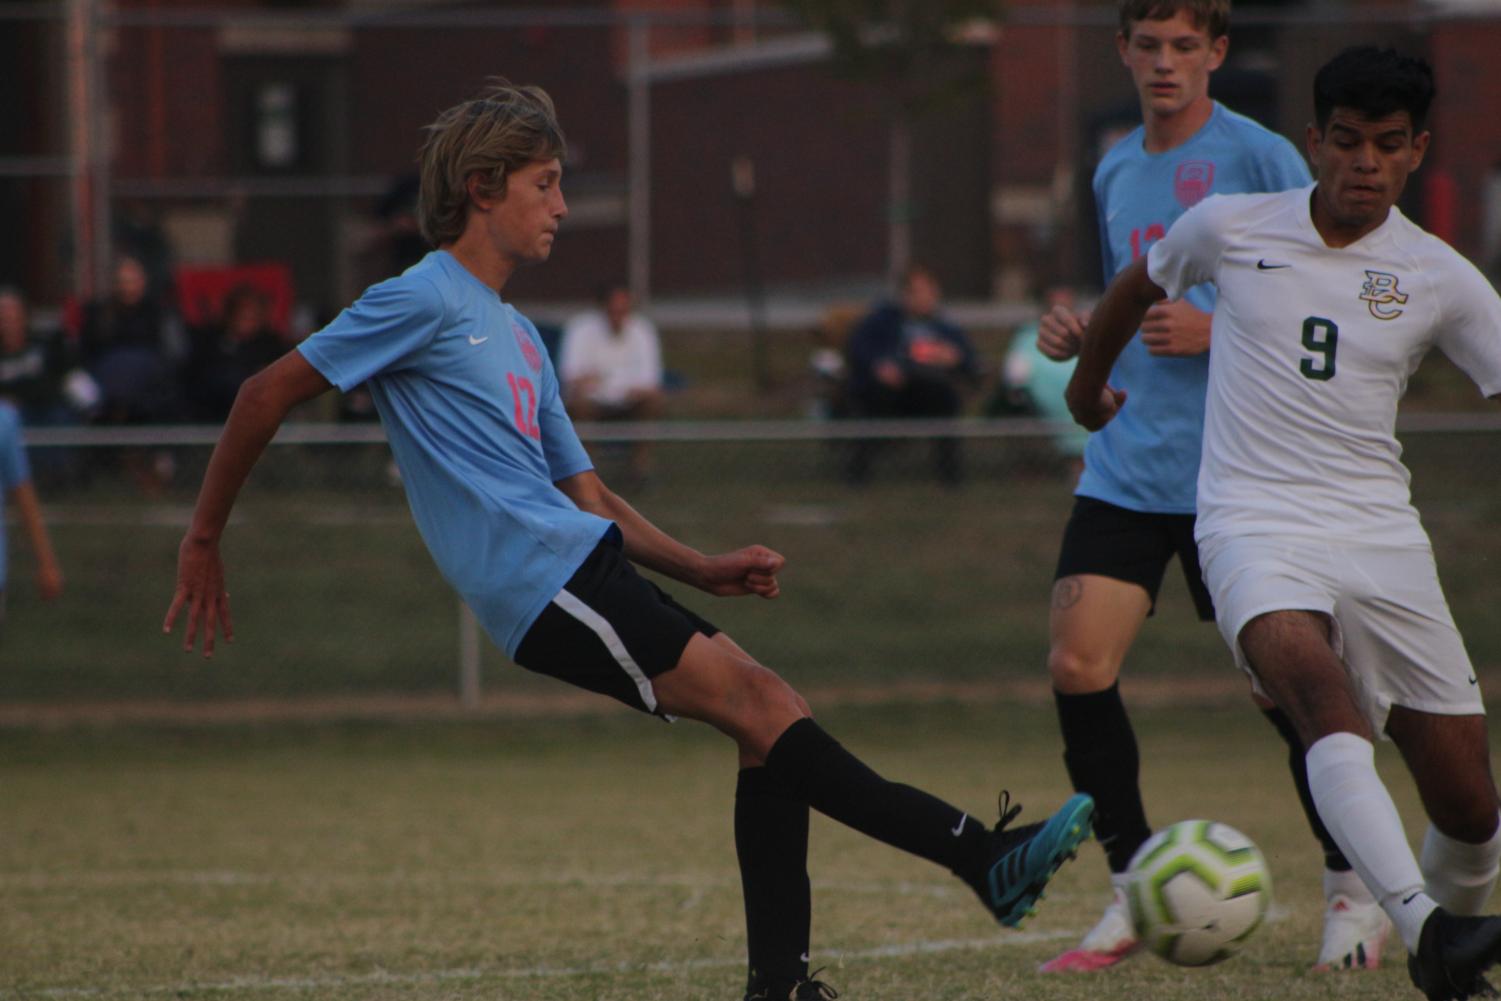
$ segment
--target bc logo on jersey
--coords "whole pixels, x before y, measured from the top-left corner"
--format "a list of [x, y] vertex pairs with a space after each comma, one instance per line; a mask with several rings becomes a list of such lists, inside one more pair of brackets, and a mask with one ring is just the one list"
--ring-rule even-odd
[[528, 332], [520, 325], [512, 321], [512, 330], [525, 361], [531, 370], [535, 373], [540, 373], [543, 365], [541, 356]]
[[1399, 290], [1397, 286], [1398, 277], [1391, 274], [1365, 270], [1366, 279], [1359, 298], [1368, 303], [1371, 314], [1381, 320], [1392, 320], [1402, 315], [1403, 310], [1399, 308], [1391, 308], [1393, 304], [1400, 306], [1408, 303], [1409, 295]]
[[1214, 162], [1192, 160], [1181, 163], [1176, 169], [1174, 179], [1174, 193], [1177, 200], [1184, 209], [1190, 208], [1202, 201], [1212, 190], [1215, 171]]

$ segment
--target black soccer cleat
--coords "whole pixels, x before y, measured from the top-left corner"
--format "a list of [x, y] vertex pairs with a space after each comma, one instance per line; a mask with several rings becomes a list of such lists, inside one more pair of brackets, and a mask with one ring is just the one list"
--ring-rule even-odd
[[1461, 1001], [1474, 997], [1497, 997], [1496, 991], [1483, 976], [1484, 971], [1501, 959], [1501, 916], [1459, 916], [1438, 907], [1426, 920], [1422, 929], [1416, 953], [1408, 956], [1408, 968], [1412, 982], [1431, 1001]]
[[1047, 821], [1007, 830], [1007, 826], [1020, 812], [1020, 806], [1010, 806], [1009, 793], [1002, 792], [1000, 821], [991, 833], [988, 860], [978, 885], [972, 884], [986, 906], [1002, 925], [1013, 928], [1032, 912], [1047, 883], [1064, 862], [1075, 857], [1079, 845], [1089, 837], [1094, 806], [1092, 798], [1085, 794], [1075, 794]]
[[808, 978], [776, 983], [763, 983], [752, 986], [746, 993], [744, 1001], [835, 1001], [840, 995], [832, 986], [815, 979], [821, 970], [813, 972]]

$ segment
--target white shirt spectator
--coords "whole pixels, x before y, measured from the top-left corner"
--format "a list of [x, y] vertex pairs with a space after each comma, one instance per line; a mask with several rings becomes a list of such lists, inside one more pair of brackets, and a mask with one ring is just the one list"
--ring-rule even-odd
[[651, 321], [635, 312], [625, 315], [618, 331], [612, 329], [605, 311], [598, 310], [579, 315], [568, 322], [563, 333], [559, 368], [567, 396], [579, 393], [597, 406], [620, 407], [632, 403], [639, 395], [661, 389], [663, 376], [661, 350], [657, 329]]

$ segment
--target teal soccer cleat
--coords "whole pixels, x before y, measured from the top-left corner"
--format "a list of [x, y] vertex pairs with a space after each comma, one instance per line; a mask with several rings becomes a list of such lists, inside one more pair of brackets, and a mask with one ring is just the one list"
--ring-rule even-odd
[[1009, 793], [1003, 791], [1001, 799], [1001, 819], [992, 832], [989, 862], [982, 875], [982, 885], [974, 887], [985, 904], [1002, 926], [1015, 927], [1032, 912], [1046, 885], [1064, 862], [1075, 857], [1078, 847], [1089, 837], [1094, 805], [1092, 798], [1085, 794], [1075, 794], [1047, 821], [1007, 830], [1007, 826], [1020, 812], [1021, 806], [1010, 804]]

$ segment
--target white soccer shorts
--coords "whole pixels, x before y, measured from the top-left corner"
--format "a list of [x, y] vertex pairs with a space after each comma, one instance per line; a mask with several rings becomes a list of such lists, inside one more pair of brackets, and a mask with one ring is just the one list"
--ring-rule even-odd
[[1325, 613], [1333, 620], [1333, 649], [1343, 659], [1355, 694], [1374, 730], [1383, 736], [1388, 713], [1393, 705], [1440, 715], [1484, 714], [1484, 707], [1477, 679], [1443, 594], [1429, 547], [1388, 547], [1326, 542], [1305, 537], [1224, 536], [1200, 541], [1201, 564], [1217, 611], [1217, 624], [1237, 662], [1259, 694], [1265, 695], [1238, 642], [1239, 633], [1252, 618], [1271, 611], [1304, 610]]

